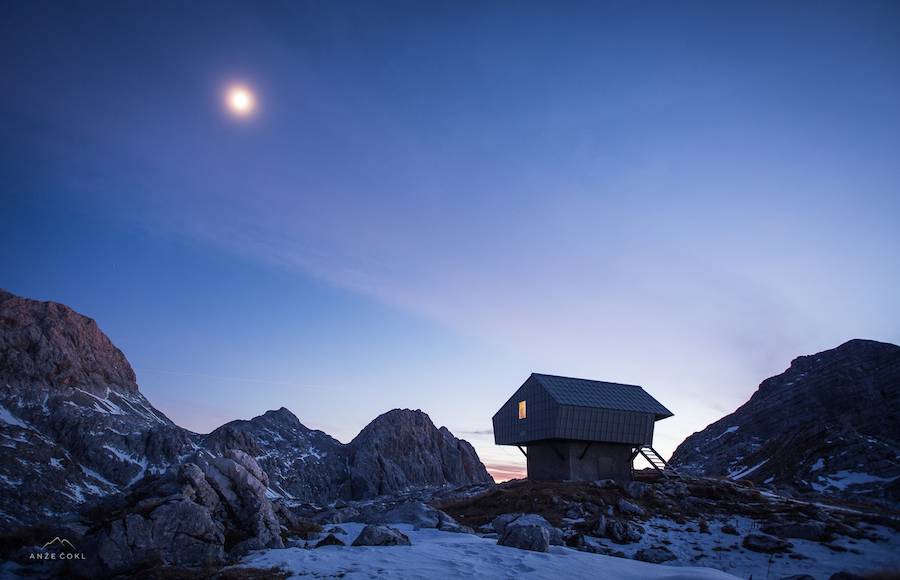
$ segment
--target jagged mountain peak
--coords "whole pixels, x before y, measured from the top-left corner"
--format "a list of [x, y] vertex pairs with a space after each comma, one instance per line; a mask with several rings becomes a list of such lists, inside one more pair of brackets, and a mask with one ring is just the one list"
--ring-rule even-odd
[[896, 461], [900, 447], [900, 424], [895, 420], [900, 412], [900, 349], [897, 345], [869, 340], [854, 339], [832, 349], [795, 358], [787, 370], [762, 382], [749, 401], [732, 413], [687, 438], [676, 450], [670, 461], [687, 473], [747, 479], [774, 486], [787, 493], [830, 493], [877, 500], [887, 497], [900, 502], [900, 468]]
[[453, 436], [446, 427], [438, 429], [427, 414], [420, 410], [394, 409], [379, 416], [367, 425], [349, 444], [350, 451], [352, 490], [354, 497], [366, 497], [414, 487], [453, 484], [463, 484], [493, 481], [470, 444]]

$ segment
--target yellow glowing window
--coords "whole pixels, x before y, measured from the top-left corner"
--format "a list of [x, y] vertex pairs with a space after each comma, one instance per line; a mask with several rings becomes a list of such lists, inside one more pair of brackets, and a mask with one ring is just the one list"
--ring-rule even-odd
[[518, 403], [518, 419], [525, 419], [526, 417], [526, 401], [523, 400]]

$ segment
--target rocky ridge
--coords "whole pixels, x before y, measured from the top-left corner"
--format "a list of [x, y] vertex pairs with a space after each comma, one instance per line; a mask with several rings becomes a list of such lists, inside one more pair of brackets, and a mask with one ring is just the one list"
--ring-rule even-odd
[[[446, 428], [438, 429], [422, 411], [396, 410], [381, 415], [347, 446], [320, 431], [308, 429], [288, 409], [273, 410], [248, 421], [233, 421], [204, 436], [176, 426], [140, 393], [132, 366], [94, 321], [59, 303], [33, 301], [0, 290], [0, 520], [10, 525], [71, 517], [79, 510], [107, 496], [128, 491], [145, 478], [179, 469], [191, 457], [222, 457], [229, 449], [244, 452], [265, 471], [269, 498], [325, 503], [339, 499], [359, 499], [419, 486], [441, 486], [493, 481], [469, 444], [454, 437]], [[371, 460], [381, 450], [389, 460], [380, 464]], [[433, 464], [421, 465], [405, 459], [409, 457]]]
[[896, 419], [900, 414], [900, 346], [868, 340], [852, 340], [836, 348], [813, 355], [797, 357], [785, 372], [764, 380], [749, 401], [734, 412], [687, 438], [674, 452], [670, 463], [680, 471], [691, 474], [746, 479], [790, 495], [822, 495], [894, 504], [900, 500], [900, 424]]

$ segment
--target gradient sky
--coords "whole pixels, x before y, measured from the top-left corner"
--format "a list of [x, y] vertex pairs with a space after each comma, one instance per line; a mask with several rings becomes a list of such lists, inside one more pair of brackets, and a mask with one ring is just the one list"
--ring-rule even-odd
[[[682, 439], [745, 402], [762, 379], [785, 369], [794, 356], [831, 348], [855, 336], [900, 343], [900, 4], [893, 2], [543, 2], [159, 2], [68, 3], [19, 0], [0, 3], [0, 216], [0, 287], [29, 297], [61, 301], [96, 319], [132, 362], [145, 395], [180, 425], [204, 433], [227, 421], [286, 405], [306, 424], [348, 441], [373, 417], [394, 407], [420, 408], [471, 442], [496, 474], [522, 469], [519, 452], [493, 446], [489, 418], [532, 371], [641, 384], [676, 414], [658, 425], [656, 447], [667, 456]], [[259, 114], [239, 121], [222, 110], [222, 91], [235, 80], [254, 88]]]

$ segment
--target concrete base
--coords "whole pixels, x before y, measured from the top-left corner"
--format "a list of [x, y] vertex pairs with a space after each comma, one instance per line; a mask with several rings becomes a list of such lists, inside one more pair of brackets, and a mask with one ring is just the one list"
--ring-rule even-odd
[[563, 440], [534, 443], [527, 445], [527, 462], [528, 480], [550, 480], [593, 481], [601, 479], [613, 479], [624, 483], [632, 479], [632, 445]]

